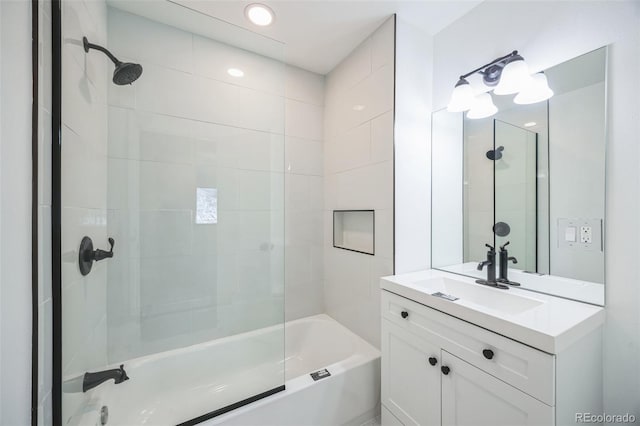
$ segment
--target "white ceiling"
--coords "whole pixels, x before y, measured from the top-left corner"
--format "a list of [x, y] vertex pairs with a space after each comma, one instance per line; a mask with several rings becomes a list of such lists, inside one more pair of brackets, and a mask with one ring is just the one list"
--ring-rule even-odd
[[[358, 45], [389, 17], [395, 12], [402, 19], [430, 34], [435, 34], [479, 4], [482, 0], [424, 0], [402, 1], [358, 0], [257, 0], [253, 1], [235, 0], [171, 0], [172, 3], [181, 5], [198, 12], [284, 43], [284, 60], [288, 63], [321, 74], [327, 74]], [[156, 7], [160, 2], [138, 2], [110, 0], [110, 4], [150, 18], [185, 28], [187, 20], [182, 20], [182, 24], [176, 23], [175, 8]], [[274, 10], [276, 17], [274, 24], [263, 28], [255, 26], [246, 20], [243, 10], [248, 4], [256, 2], [266, 4]], [[193, 28], [193, 32], [202, 33], [208, 30]], [[233, 40], [221, 40], [233, 44]], [[241, 38], [238, 33], [235, 39]], [[265, 52], [269, 56], [275, 56]]]

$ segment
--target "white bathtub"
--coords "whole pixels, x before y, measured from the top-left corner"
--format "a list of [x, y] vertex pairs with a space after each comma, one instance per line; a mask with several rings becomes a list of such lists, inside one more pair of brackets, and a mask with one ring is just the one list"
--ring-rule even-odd
[[[380, 381], [380, 352], [365, 341], [326, 315], [318, 315], [285, 323], [285, 360], [282, 364], [282, 326], [271, 327], [192, 346], [136, 359], [123, 363], [131, 380], [118, 385], [108, 382], [89, 392], [85, 413], [77, 418], [79, 424], [95, 425], [99, 408], [105, 405], [109, 408], [108, 426], [153, 425], [175, 425], [254, 395], [245, 393], [247, 389], [264, 391], [284, 384], [286, 389], [203, 422], [207, 425], [252, 426], [359, 425], [375, 417], [379, 409]], [[309, 373], [325, 368], [332, 375], [314, 382]]]

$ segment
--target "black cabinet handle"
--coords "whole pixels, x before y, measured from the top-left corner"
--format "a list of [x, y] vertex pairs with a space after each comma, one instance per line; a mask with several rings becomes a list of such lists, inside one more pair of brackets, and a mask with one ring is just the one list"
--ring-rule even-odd
[[401, 313], [401, 317], [405, 319], [409, 316], [407, 315], [409, 315], [407, 311], [402, 311]]
[[494, 352], [492, 350], [488, 349], [484, 349], [482, 352], [484, 357], [487, 359], [491, 360], [494, 356]]
[[450, 371], [450, 368], [447, 366], [443, 366], [441, 367], [441, 371], [444, 375], [448, 375]]
[[431, 366], [435, 366], [437, 363], [437, 358], [433, 357], [429, 357], [429, 359], [428, 360]]

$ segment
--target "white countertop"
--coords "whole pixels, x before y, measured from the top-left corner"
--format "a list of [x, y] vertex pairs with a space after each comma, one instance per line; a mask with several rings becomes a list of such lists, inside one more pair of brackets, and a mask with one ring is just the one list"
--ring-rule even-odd
[[[601, 326], [605, 319], [605, 311], [601, 307], [511, 287], [507, 290], [497, 289], [475, 283], [475, 279], [437, 270], [426, 270], [417, 272], [381, 278], [381, 288], [502, 335], [549, 353], [556, 354], [590, 332]], [[438, 278], [446, 278], [474, 286], [473, 292], [482, 291], [483, 297], [500, 299], [504, 291], [519, 298], [524, 298], [535, 306], [522, 312], [509, 313], [488, 308], [479, 303], [474, 303], [462, 297], [454, 302], [431, 295], [435, 292], [442, 291]]]
[[[539, 275], [535, 273], [530, 273], [509, 267], [508, 274], [510, 280], [520, 283], [523, 288], [531, 291], [555, 295], [561, 297], [593, 304], [598, 305], [604, 305], [604, 284], [584, 281], [550, 275]], [[486, 278], [486, 270], [478, 271], [477, 268], [478, 262], [466, 262], [466, 263], [441, 267], [438, 269], [458, 274], [479, 278]]]

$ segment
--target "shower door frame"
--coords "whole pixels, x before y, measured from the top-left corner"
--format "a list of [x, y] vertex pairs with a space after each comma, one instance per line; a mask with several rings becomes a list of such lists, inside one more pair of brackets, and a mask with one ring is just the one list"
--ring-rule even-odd
[[[51, 129], [52, 133], [51, 176], [51, 223], [52, 297], [52, 425], [62, 425], [62, 283], [62, 186], [61, 182], [62, 164], [62, 15], [62, 0], [51, 0], [52, 71], [52, 118]], [[285, 390], [284, 378], [283, 384], [274, 388], [232, 404], [198, 416], [182, 423], [178, 426], [189, 426], [197, 424]], [[34, 327], [35, 332], [32, 360], [36, 374], [32, 381], [32, 425], [37, 425], [37, 364], [38, 360], [37, 347], [37, 338], [38, 332], [36, 319]], [[35, 278], [32, 285], [34, 289], [34, 315], [37, 320], [37, 257], [33, 262]], [[34, 130], [35, 161], [37, 161], [37, 115]], [[37, 13], [37, 0], [31, 0], [35, 5], [33, 13]], [[34, 93], [34, 101], [37, 109], [37, 89]], [[37, 36], [39, 27], [35, 26], [33, 37]], [[32, 54], [37, 56], [37, 43]], [[37, 210], [34, 210], [35, 220], [37, 225]], [[37, 60], [33, 71], [37, 73]], [[36, 74], [34, 74], [34, 84], [37, 84]], [[37, 256], [37, 241], [34, 251]], [[37, 198], [37, 186], [34, 193]]]

